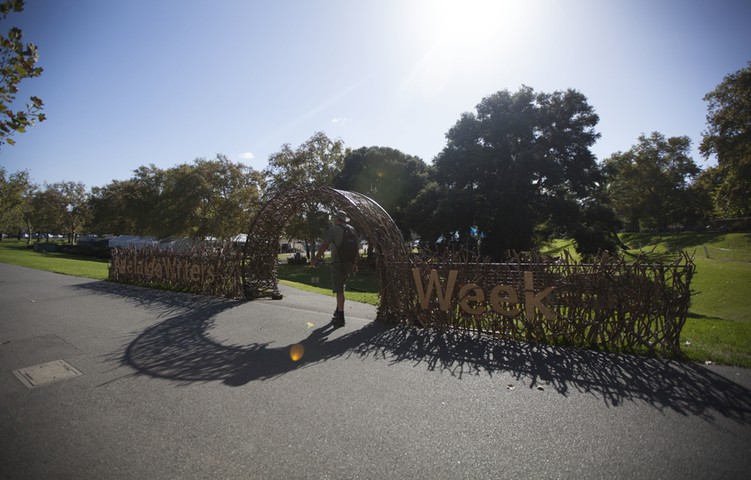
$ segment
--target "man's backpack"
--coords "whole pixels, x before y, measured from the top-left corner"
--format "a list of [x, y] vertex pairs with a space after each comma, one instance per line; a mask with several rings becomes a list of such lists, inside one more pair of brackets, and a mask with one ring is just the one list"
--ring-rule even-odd
[[337, 245], [337, 251], [339, 259], [342, 263], [354, 262], [359, 253], [359, 240], [353, 227], [346, 225], [340, 225], [344, 231], [342, 241], [340, 245]]

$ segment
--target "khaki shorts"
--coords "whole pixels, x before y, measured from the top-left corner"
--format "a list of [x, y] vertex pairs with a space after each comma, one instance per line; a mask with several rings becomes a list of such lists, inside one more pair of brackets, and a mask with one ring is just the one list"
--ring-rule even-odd
[[332, 290], [333, 293], [343, 293], [349, 275], [352, 271], [353, 267], [353, 262], [336, 262], [331, 264]]

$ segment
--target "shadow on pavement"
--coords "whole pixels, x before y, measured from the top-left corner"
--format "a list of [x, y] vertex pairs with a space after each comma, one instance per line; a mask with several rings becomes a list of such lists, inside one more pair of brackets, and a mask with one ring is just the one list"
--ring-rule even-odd
[[626, 402], [644, 402], [659, 410], [672, 410], [685, 415], [695, 415], [710, 421], [719, 415], [747, 425], [751, 417], [751, 391], [698, 364], [508, 341], [461, 332], [443, 332], [374, 323], [332, 339], [327, 338], [332, 329], [328, 326], [312, 330], [308, 337], [300, 340], [305, 353], [298, 362], [290, 358], [291, 345], [271, 348], [267, 342], [240, 346], [229, 346], [215, 342], [206, 334], [218, 314], [243, 304], [237, 301], [154, 290], [102, 282], [92, 282], [75, 287], [127, 299], [138, 305], [157, 308], [163, 321], [146, 329], [111, 359], [134, 369], [140, 374], [167, 379], [180, 383], [220, 381], [229, 386], [240, 386], [253, 381], [272, 379], [294, 370], [339, 357], [375, 358], [391, 365], [404, 363], [430, 371], [461, 378], [466, 375], [510, 375], [532, 388], [543, 386], [565, 396], [574, 391], [590, 394], [601, 399], [609, 406], [618, 406]]

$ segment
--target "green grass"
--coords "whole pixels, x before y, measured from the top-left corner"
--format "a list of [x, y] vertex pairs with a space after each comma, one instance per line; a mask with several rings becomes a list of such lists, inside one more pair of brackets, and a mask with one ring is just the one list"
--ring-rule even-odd
[[649, 234], [623, 234], [622, 240], [631, 247], [636, 247], [629, 253], [650, 252], [654, 255], [666, 256], [678, 250], [684, 250], [692, 255], [697, 269], [691, 284], [693, 293], [689, 316], [681, 335], [682, 352], [687, 358], [697, 361], [709, 361], [751, 368], [751, 234], [745, 233], [720, 234], [716, 233], [693, 233]]
[[[645, 252], [660, 260], [667, 260], [679, 249], [693, 254], [697, 269], [692, 281], [693, 296], [689, 315], [681, 336], [682, 352], [687, 359], [703, 362], [708, 361], [751, 368], [751, 234], [741, 233], [722, 234], [706, 233], [685, 233], [655, 234], [622, 234], [622, 241], [633, 248], [627, 252], [633, 256]], [[102, 280], [108, 277], [108, 261], [57, 253], [39, 253], [27, 248], [25, 241], [7, 240], [0, 241], [0, 262], [66, 274]], [[331, 295], [329, 269], [325, 266], [318, 267], [286, 265], [284, 256], [277, 272], [282, 283], [318, 293]], [[346, 299], [378, 305], [378, 279], [375, 271], [363, 269], [350, 279]], [[561, 240], [550, 244], [544, 253], [558, 254], [565, 249], [573, 249], [571, 242]], [[313, 284], [312, 277], [319, 277], [317, 285]]]
[[571, 255], [572, 259], [576, 261], [580, 260], [580, 256], [575, 249], [574, 242], [570, 240], [566, 240], [558, 239], [559, 240], [554, 240], [543, 246], [541, 252], [547, 255], [554, 256], [556, 257], [560, 255], [565, 251]]
[[[633, 257], [642, 254], [659, 261], [668, 261], [675, 257], [676, 252], [682, 250], [692, 255], [696, 266], [696, 271], [691, 284], [693, 294], [688, 319], [681, 333], [681, 352], [687, 359], [703, 362], [708, 361], [751, 368], [751, 233], [706, 233], [684, 232], [679, 233], [649, 233], [621, 234], [621, 240], [630, 248], [626, 253]], [[566, 249], [574, 249], [570, 242], [558, 240], [548, 245], [545, 253], [557, 254]]]
[[25, 241], [5, 239], [0, 242], [0, 263], [4, 263], [75, 276], [103, 280], [108, 277], [108, 261], [94, 258], [60, 253], [46, 253], [36, 252], [27, 246]]
[[[278, 266], [278, 276], [281, 283], [317, 293], [333, 296], [331, 289], [331, 276], [328, 266], [322, 265], [315, 268], [305, 265], [288, 265], [283, 263]], [[360, 270], [348, 279], [345, 295], [346, 299], [378, 306], [379, 292], [377, 273], [365, 267]], [[313, 278], [319, 279], [316, 283]]]

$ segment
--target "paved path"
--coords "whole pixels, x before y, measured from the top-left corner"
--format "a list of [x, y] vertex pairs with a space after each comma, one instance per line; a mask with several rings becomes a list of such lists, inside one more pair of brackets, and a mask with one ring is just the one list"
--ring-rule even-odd
[[[334, 479], [663, 478], [746, 478], [751, 468], [751, 371], [535, 346], [376, 324], [374, 307], [348, 302], [346, 327], [333, 331], [324, 328], [334, 308], [333, 298], [283, 288], [284, 300], [241, 302], [157, 291], [77, 278], [0, 264], [0, 479], [131, 479], [330, 478]], [[62, 359], [83, 375], [28, 388], [13, 371]], [[303, 358], [296, 362], [289, 357], [292, 344], [304, 346]]]

